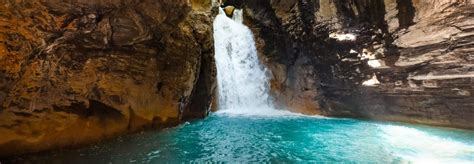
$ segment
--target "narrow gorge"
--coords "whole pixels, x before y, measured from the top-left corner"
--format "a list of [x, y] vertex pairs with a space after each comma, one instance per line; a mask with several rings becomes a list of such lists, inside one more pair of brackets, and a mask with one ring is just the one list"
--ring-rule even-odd
[[474, 0], [161, 0], [73, 0], [0, 0], [0, 116], [0, 163], [181, 163], [185, 162], [296, 163], [473, 163], [474, 154]]

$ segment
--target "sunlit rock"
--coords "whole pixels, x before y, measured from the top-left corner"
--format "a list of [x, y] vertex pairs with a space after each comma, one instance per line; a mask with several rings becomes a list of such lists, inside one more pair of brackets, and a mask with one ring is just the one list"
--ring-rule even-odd
[[356, 35], [351, 33], [343, 34], [336, 33], [332, 33], [328, 36], [331, 38], [335, 39], [339, 41], [355, 41], [356, 39]]
[[362, 85], [367, 86], [375, 86], [381, 83], [379, 82], [376, 75], [372, 75], [374, 76], [370, 79], [363, 82]]
[[377, 68], [382, 67], [382, 64], [380, 60], [374, 59], [376, 60], [370, 60], [368, 61], [368, 65], [372, 67], [373, 68]]
[[358, 52], [352, 49], [350, 51], [351, 54], [357, 54]]
[[[352, 3], [341, 1], [245, 1], [246, 16], [252, 20], [246, 22], [254, 32], [260, 57], [264, 59], [272, 72], [285, 72], [284, 77], [275, 77], [279, 81], [277, 94], [285, 100], [302, 103], [311, 102], [322, 102], [324, 107], [314, 107], [313, 110], [320, 110], [322, 114], [333, 116], [369, 117], [384, 120], [393, 120], [446, 126], [474, 128], [468, 115], [473, 114], [472, 99], [462, 97], [450, 89], [457, 87], [462, 90], [470, 91], [472, 80], [469, 72], [472, 68], [473, 51], [472, 26], [472, 1], [386, 0], [384, 1], [369, 1], [362, 3]], [[385, 85], [362, 90], [356, 87], [365, 80], [365, 76], [375, 72], [379, 81]], [[427, 88], [423, 86], [423, 78], [437, 78], [439, 88]], [[425, 73], [433, 71], [437, 72], [436, 77], [420, 77]], [[303, 99], [303, 92], [317, 93], [316, 96], [308, 96]], [[438, 114], [432, 113], [449, 113], [449, 116]], [[310, 70], [319, 70], [310, 74]], [[281, 64], [285, 67], [275, 67]], [[422, 110], [427, 108], [431, 111]], [[455, 111], [450, 109], [460, 109]]]

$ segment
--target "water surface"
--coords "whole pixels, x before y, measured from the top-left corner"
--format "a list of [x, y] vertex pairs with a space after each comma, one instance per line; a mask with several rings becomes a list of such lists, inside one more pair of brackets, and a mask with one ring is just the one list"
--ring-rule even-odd
[[17, 162], [31, 161], [36, 162], [41, 161], [67, 163], [126, 163], [130, 162], [141, 163], [163, 163], [223, 161], [232, 162], [354, 162], [401, 163], [411, 162], [432, 163], [471, 163], [474, 159], [474, 133], [470, 131], [395, 123], [385, 123], [347, 119], [338, 119], [302, 116], [295, 115], [259, 116], [248, 116], [220, 113], [216, 113], [205, 119], [184, 124], [177, 127], [158, 131], [152, 131], [130, 135], [100, 144], [79, 149], [50, 152], [16, 158]]

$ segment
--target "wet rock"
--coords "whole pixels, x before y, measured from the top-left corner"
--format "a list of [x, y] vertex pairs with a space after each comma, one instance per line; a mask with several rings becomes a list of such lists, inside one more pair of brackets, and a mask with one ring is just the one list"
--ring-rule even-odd
[[225, 14], [229, 17], [232, 17], [234, 12], [235, 8], [234, 6], [226, 6], [225, 8], [224, 6], [224, 10]]

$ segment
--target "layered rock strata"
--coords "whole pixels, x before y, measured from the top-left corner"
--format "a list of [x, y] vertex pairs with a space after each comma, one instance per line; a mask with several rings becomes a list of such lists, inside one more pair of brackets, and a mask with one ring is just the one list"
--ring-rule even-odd
[[159, 1], [149, 0], [137, 1], [129, 0], [81, 1], [31, 0], [25, 1], [3, 0], [0, 7], [0, 156], [44, 150], [53, 148], [94, 142], [104, 138], [149, 127], [165, 127], [174, 125], [186, 120], [205, 117], [209, 111], [215, 86], [215, 66], [213, 58], [213, 47], [210, 8], [210, 2], [179, 0], [167, 0]]
[[247, 24], [253, 28], [261, 58], [273, 72], [272, 86], [275, 97], [291, 110], [303, 113], [321, 114], [330, 116], [351, 117], [408, 122], [473, 129], [474, 109], [474, 0], [447, 0], [443, 1], [421, 0], [404, 1], [398, 0], [299, 0], [292, 1], [279, 0], [243, 0]]

